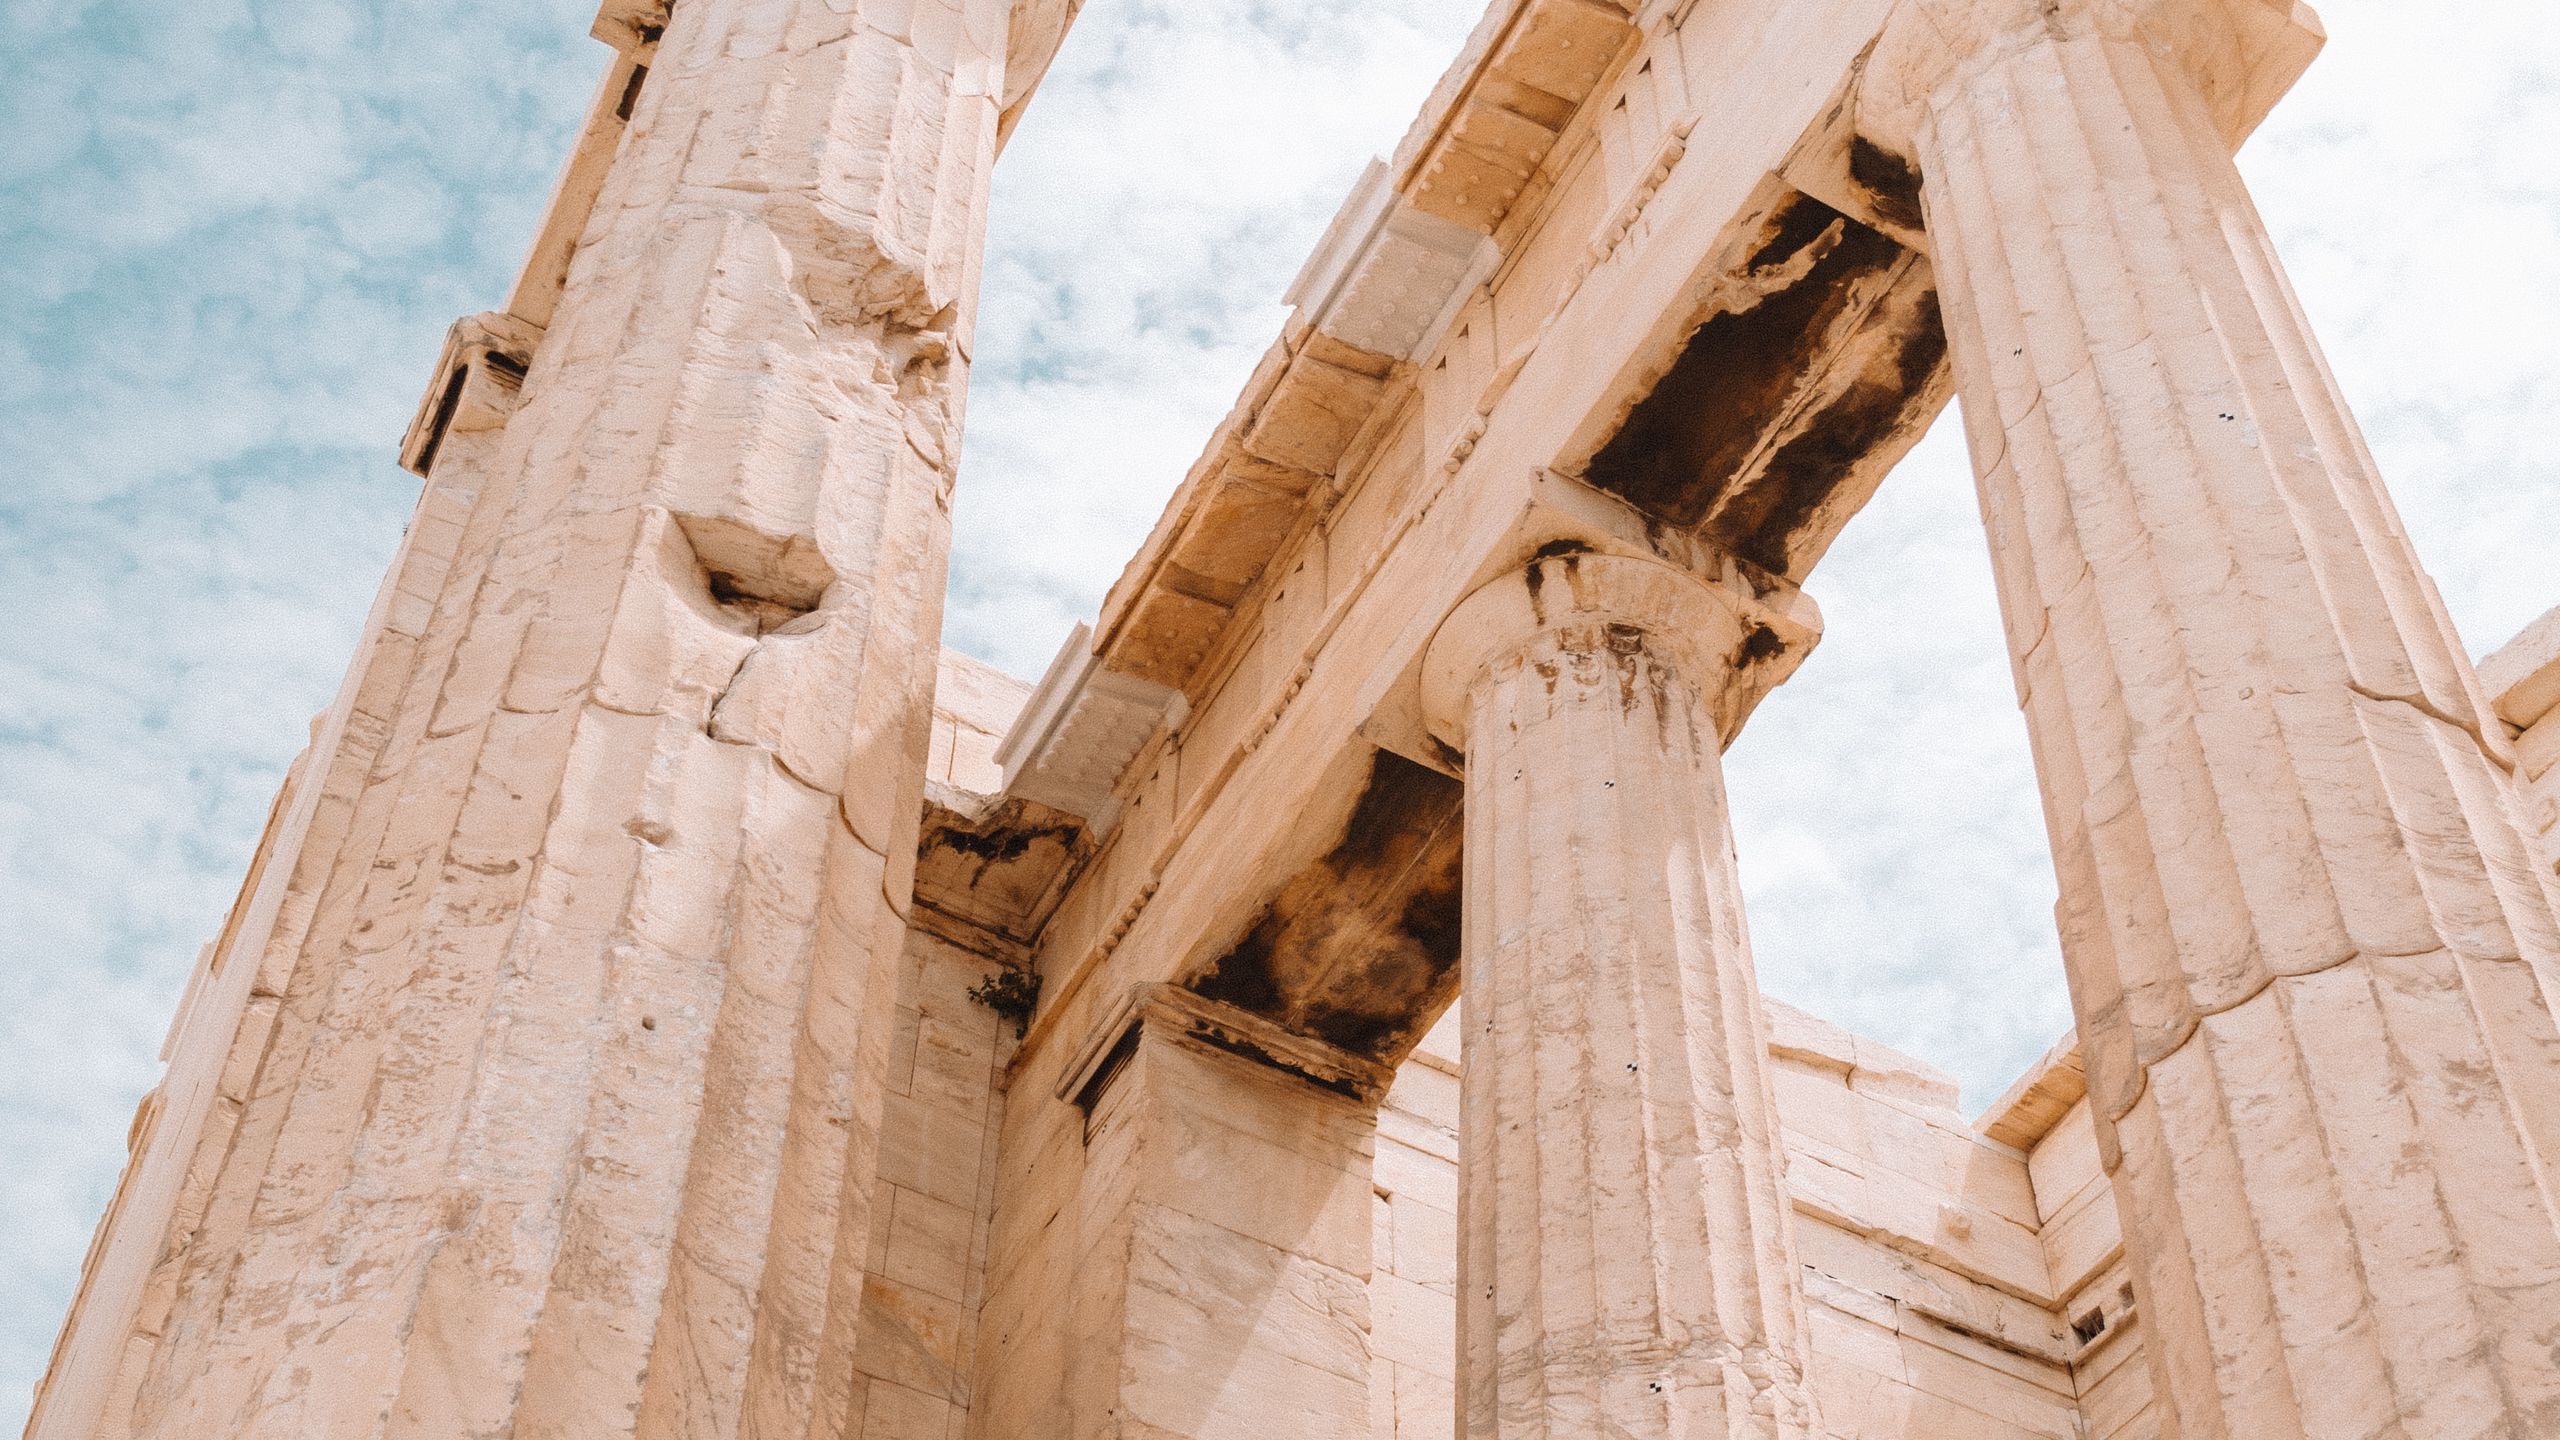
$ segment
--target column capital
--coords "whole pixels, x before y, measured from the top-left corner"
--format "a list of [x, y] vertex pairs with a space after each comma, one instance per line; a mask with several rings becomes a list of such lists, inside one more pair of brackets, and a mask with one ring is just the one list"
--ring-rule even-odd
[[2297, 0], [1901, 0], [1889, 18], [1859, 80], [1856, 123], [1863, 138], [1906, 159], [1917, 154], [1916, 136], [1928, 118], [1934, 100], [1949, 83], [1991, 55], [2026, 45], [2098, 37], [2129, 41], [2170, 60], [2195, 84], [2228, 141], [2236, 148], [2305, 70], [2325, 41], [2325, 30], [2312, 6]]
[[1471, 696], [1478, 682], [1503, 662], [1553, 638], [1563, 650], [1600, 649], [1649, 654], [1697, 684], [1726, 742], [1751, 704], [1791, 673], [1820, 637], [1819, 615], [1809, 596], [1782, 582], [1737, 572], [1711, 578], [1657, 560], [1592, 552], [1543, 555], [1473, 591], [1442, 623], [1424, 657], [1420, 686], [1422, 714], [1436, 738], [1463, 751]]

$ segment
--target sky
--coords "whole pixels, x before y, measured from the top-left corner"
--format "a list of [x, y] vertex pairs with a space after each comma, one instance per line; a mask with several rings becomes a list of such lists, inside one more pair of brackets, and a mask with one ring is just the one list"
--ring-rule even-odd
[[[594, 0], [0, 0], [0, 540], [0, 1433], [14, 1433], [120, 1165], [124, 1133], [197, 950], [220, 926], [279, 779], [335, 685], [417, 489], [393, 454], [450, 320], [500, 303], [606, 54], [584, 35]], [[949, 643], [1031, 678], [1122, 568], [1285, 315], [1276, 300], [1369, 155], [1390, 150], [1482, 0], [1093, 0], [1000, 168], [957, 523]], [[1829, 619], [1825, 643], [1728, 756], [1741, 863], [1765, 989], [1944, 1067], [1983, 1105], [2070, 1025], [2050, 915], [2054, 887], [1962, 445], [1951, 415], [1856, 520], [1810, 585]], [[2409, 0], [2325, 0], [2332, 47], [2242, 161], [2429, 567], [2476, 654], [2560, 601], [2560, 124], [2560, 13], [2543, 0], [2474, 0], [2458, 25]]]

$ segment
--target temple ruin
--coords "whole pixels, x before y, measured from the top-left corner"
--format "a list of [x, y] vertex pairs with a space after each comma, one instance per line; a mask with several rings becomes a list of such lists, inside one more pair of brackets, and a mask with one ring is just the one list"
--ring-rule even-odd
[[[595, 29], [615, 55], [515, 292], [455, 327], [402, 451], [425, 491], [344, 687], [285, 786], [235, 909], [194, 978], [31, 1424], [34, 1440], [776, 1440], [2156, 1440], [2550, 1440], [2560, 1420], [2560, 611], [2476, 669], [2414, 554], [2230, 157], [2317, 53], [2319, 21], [2293, 0], [1496, 0], [1394, 154], [1369, 169], [1288, 294], [1294, 314], [1090, 626], [1027, 688], [938, 643], [989, 176], [1077, 0], [608, 0]], [[1975, 1124], [1935, 1071], [1756, 993], [1718, 756], [1821, 635], [1812, 572], [1887, 471], [1959, 395], [2047, 813], [2078, 1031]]]

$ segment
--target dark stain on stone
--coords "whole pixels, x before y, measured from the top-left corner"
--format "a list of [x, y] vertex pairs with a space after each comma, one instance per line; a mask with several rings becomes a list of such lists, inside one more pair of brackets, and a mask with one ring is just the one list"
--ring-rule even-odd
[[1053, 836], [1062, 840], [1071, 840], [1073, 832], [1050, 827], [1037, 829], [1010, 829], [981, 833], [953, 828], [939, 830], [932, 838], [943, 847], [990, 865], [1003, 864], [1020, 858], [1040, 839]]
[[1764, 271], [1783, 264], [1818, 242], [1834, 223], [1845, 218], [1828, 206], [1800, 194], [1794, 196], [1773, 215], [1765, 228], [1762, 242], [1745, 263], [1745, 272]]
[[[1587, 482], [1631, 502], [1651, 521], [1693, 533], [1715, 518], [1710, 541], [1779, 575], [1789, 573], [1794, 539], [1861, 459], [1909, 421], [1946, 354], [1935, 304], [1905, 304], [1910, 287], [1892, 277], [1911, 257], [1896, 240], [1799, 194], [1770, 218], [1766, 238], [1748, 263], [1755, 274], [1804, 263], [1804, 274], [1746, 308], [1712, 313], [1692, 331], [1676, 361], [1585, 468]], [[1819, 413], [1805, 414], [1843, 355], [1856, 356], [1867, 369]], [[1896, 327], [1880, 347], [1868, 326]], [[1871, 314], [1862, 308], [1896, 285]]]
[[1356, 1100], [1364, 1098], [1357, 1082], [1348, 1077], [1315, 1074], [1287, 1058], [1275, 1055], [1263, 1047], [1230, 1034], [1214, 1026], [1195, 1024], [1188, 1028], [1188, 1037], [1201, 1044], [1292, 1075], [1322, 1090]]
[[1714, 539], [1746, 560], [1780, 575], [1793, 571], [1791, 547], [1798, 534], [1822, 511], [1841, 479], [1903, 428], [1926, 424], [1933, 377], [1946, 360], [1947, 344], [1934, 291], [1929, 291], [1896, 328], [1891, 356], [1852, 385], [1817, 418], [1775, 450], [1744, 493], [1718, 517]]
[[1924, 228], [1925, 220], [1920, 175], [1903, 157], [1880, 147], [1862, 135], [1853, 139], [1850, 154], [1850, 178], [1869, 196], [1877, 217], [1888, 223], [1916, 233]]
[[457, 366], [451, 371], [439, 400], [437, 410], [421, 450], [415, 472], [423, 477], [431, 475], [434, 463], [444, 438], [457, 414], [469, 376], [468, 365]]
[[[625, 123], [632, 119], [640, 96], [649, 74], [648, 66], [635, 65], [617, 102], [615, 118]], [[644, 28], [641, 33], [644, 39], [649, 38], [649, 28]]]
[[1324, 856], [1286, 883], [1235, 948], [1189, 982], [1194, 991], [1366, 1059], [1397, 1061], [1438, 1015], [1455, 991], [1459, 950], [1464, 786], [1438, 771], [1382, 750], [1373, 757], [1369, 782], [1338, 838]]
[[1784, 653], [1785, 643], [1775, 630], [1765, 625], [1756, 626], [1743, 641], [1737, 658], [1740, 665], [1746, 667], [1775, 659]]

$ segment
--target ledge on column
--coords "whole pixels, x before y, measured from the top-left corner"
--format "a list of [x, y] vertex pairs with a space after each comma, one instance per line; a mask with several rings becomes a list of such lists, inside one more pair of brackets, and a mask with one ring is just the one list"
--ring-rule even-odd
[[496, 311], [458, 319], [450, 328], [433, 374], [437, 377], [424, 396], [401, 444], [401, 465], [412, 473], [425, 478], [446, 435], [456, 429], [469, 430], [499, 426], [512, 411], [518, 390], [543, 331], [516, 316]]
[[2509, 643], [2479, 663], [2479, 676], [2499, 719], [2519, 730], [2529, 729], [2560, 708], [2560, 608], [2555, 608], [2533, 623]]
[[1259, 1017], [1171, 984], [1143, 983], [1133, 987], [1090, 1034], [1056, 1084], [1054, 1095], [1089, 1112], [1135, 1048], [1142, 1029], [1151, 1026], [1297, 1077], [1322, 1089], [1373, 1105], [1393, 1082], [1394, 1068], [1337, 1049]]

